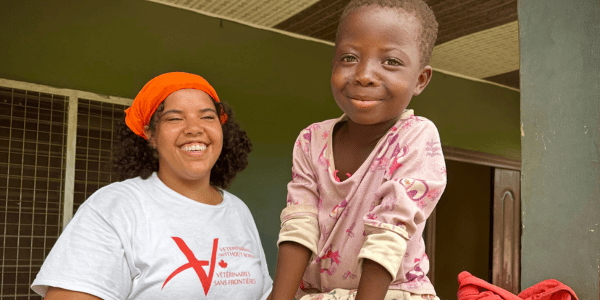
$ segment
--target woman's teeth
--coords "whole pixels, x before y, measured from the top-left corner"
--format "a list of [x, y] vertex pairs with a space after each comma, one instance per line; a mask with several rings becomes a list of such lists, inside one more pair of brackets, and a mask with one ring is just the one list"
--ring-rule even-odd
[[195, 144], [191, 145], [187, 145], [181, 148], [184, 151], [203, 151], [205, 150], [207, 146], [204, 144]]

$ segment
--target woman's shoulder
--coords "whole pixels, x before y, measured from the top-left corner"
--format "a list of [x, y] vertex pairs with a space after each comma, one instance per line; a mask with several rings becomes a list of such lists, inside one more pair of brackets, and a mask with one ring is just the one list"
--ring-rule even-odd
[[105, 196], [110, 195], [125, 195], [137, 192], [144, 188], [148, 187], [152, 178], [144, 179], [140, 177], [137, 177], [115, 182], [106, 185], [98, 189], [92, 196], [97, 195], [101, 195]]
[[223, 194], [223, 198], [227, 201], [229, 205], [243, 209], [249, 211], [249, 209], [244, 201], [242, 200], [237, 196], [225, 190], [222, 190]]
[[152, 184], [152, 177], [145, 179], [138, 177], [111, 183], [99, 189], [90, 196], [84, 203], [97, 211], [115, 210], [121, 208], [131, 209], [133, 205], [137, 202], [136, 199], [145, 198]]
[[246, 216], [252, 218], [252, 214], [249, 208], [245, 202], [241, 199], [235, 195], [227, 191], [223, 190], [223, 196], [226, 201], [227, 201], [229, 206], [239, 211]]

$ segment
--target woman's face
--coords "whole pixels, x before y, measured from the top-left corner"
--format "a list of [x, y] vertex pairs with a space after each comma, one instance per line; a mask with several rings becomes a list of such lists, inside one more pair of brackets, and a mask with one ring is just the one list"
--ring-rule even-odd
[[221, 152], [223, 140], [222, 129], [216, 109], [212, 99], [203, 91], [192, 89], [183, 89], [170, 94], [163, 102], [164, 110], [157, 115], [159, 119], [153, 132], [146, 131], [150, 145], [157, 150], [159, 158], [159, 168], [158, 175], [161, 180], [174, 181], [181, 183], [191, 183], [198, 181], [209, 182], [211, 169], [217, 160]]

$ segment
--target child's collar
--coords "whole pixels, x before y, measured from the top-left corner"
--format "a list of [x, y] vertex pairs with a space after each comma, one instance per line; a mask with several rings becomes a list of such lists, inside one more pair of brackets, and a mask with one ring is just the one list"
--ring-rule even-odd
[[[401, 115], [399, 119], [399, 120], [408, 118], [414, 115], [414, 110], [412, 109], [405, 109], [403, 113]], [[348, 117], [344, 112], [339, 118], [338, 117], [334, 123], [335, 124], [336, 124], [343, 121], [347, 121], [348, 119]]]

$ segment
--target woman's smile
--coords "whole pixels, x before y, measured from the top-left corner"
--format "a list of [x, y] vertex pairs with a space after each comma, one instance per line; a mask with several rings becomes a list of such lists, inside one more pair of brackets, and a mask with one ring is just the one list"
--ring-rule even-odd
[[205, 150], [206, 150], [207, 146], [206, 144], [202, 143], [187, 143], [183, 145], [179, 148], [185, 152], [187, 152], [195, 154], [200, 153]]

